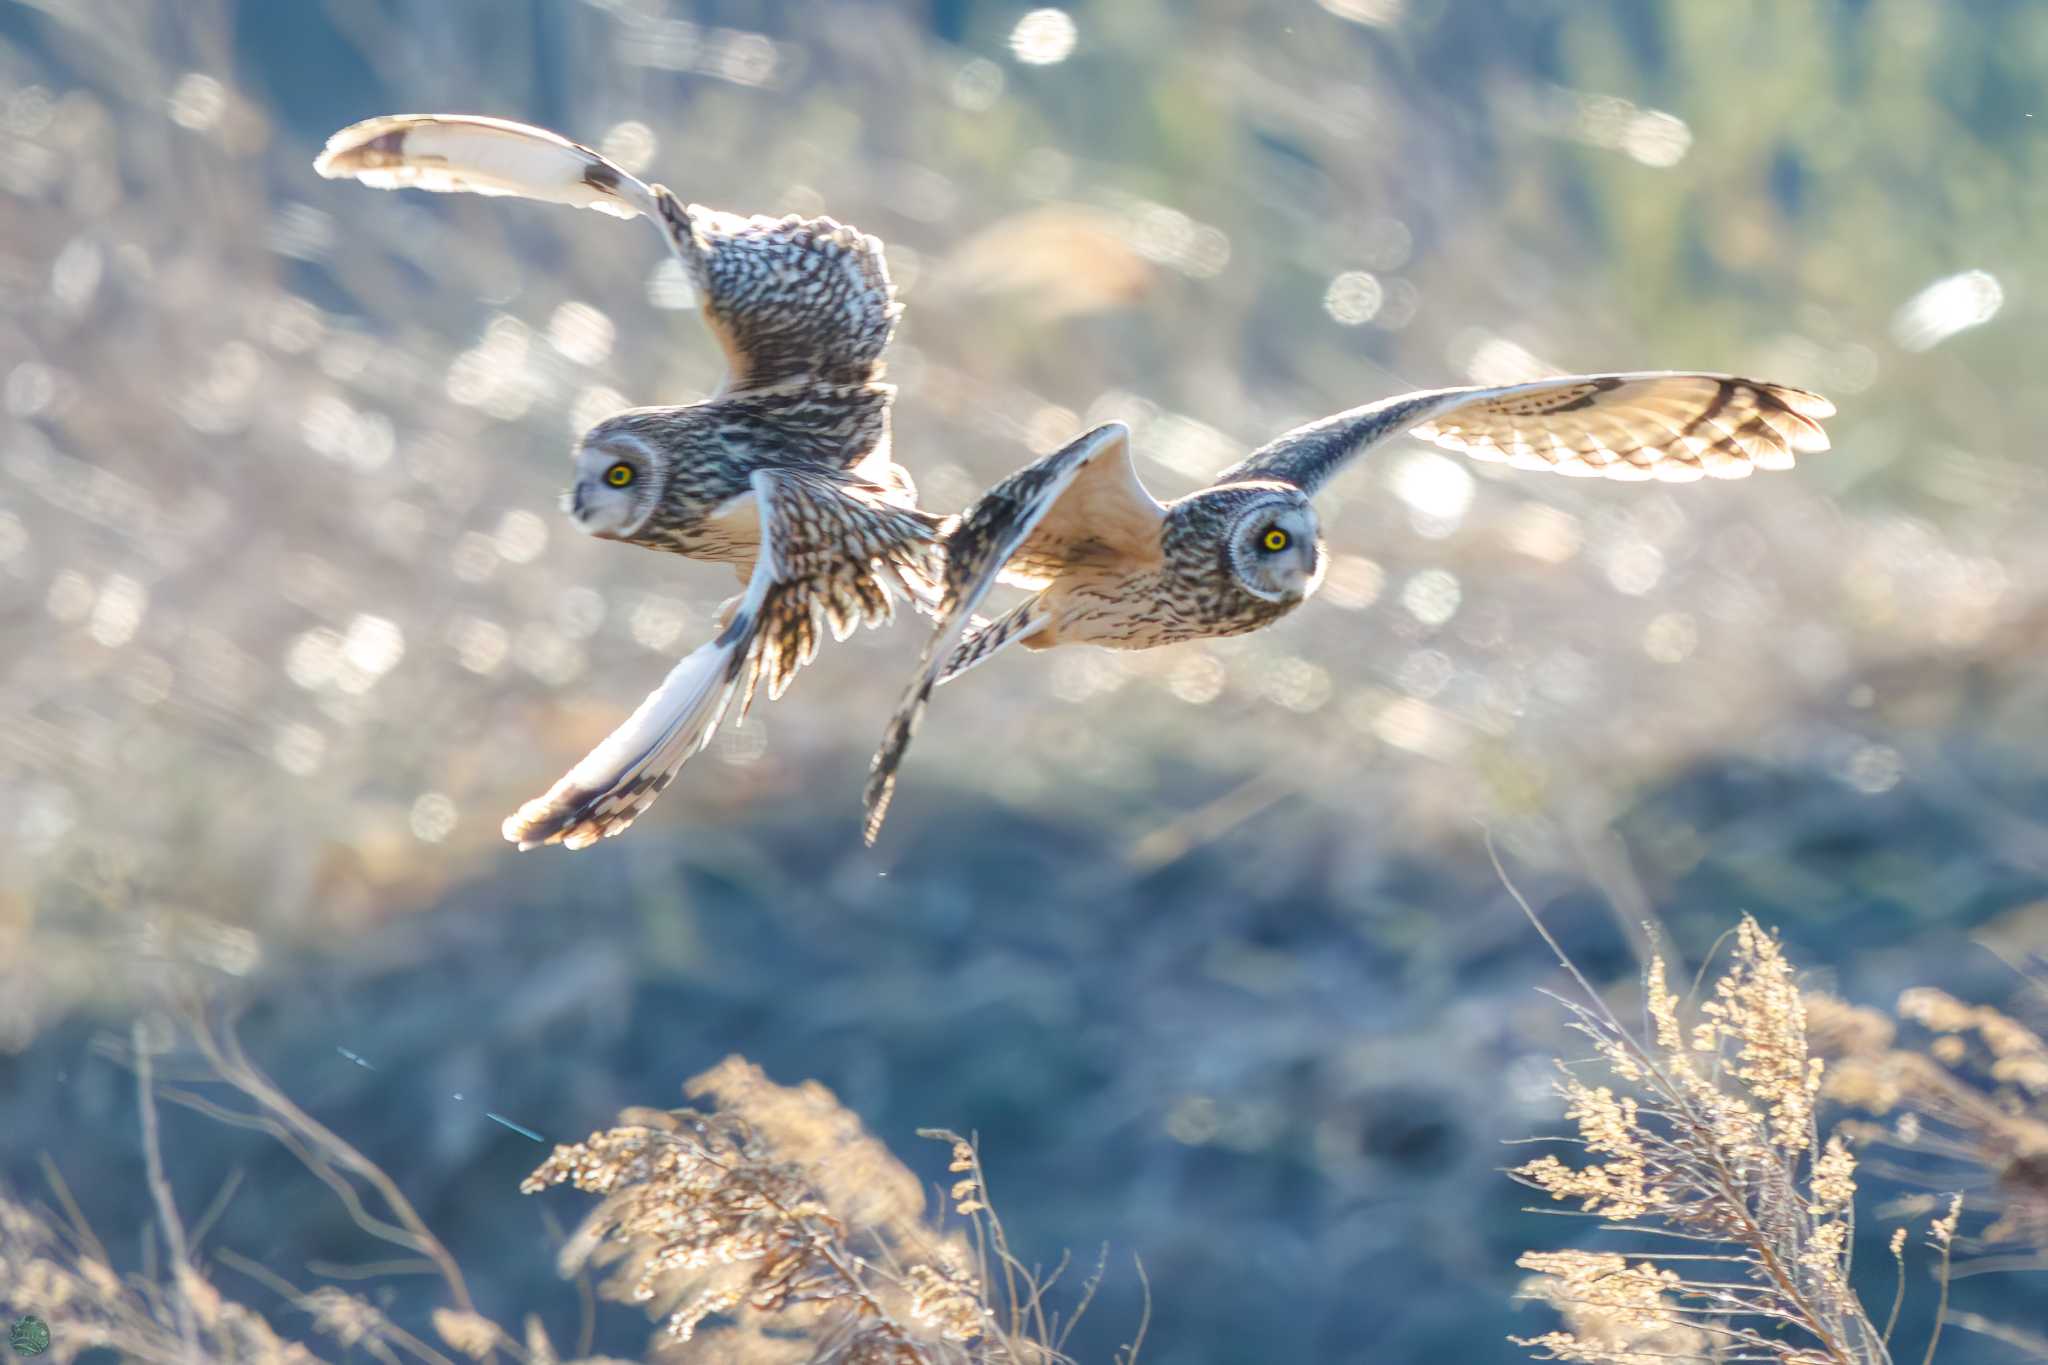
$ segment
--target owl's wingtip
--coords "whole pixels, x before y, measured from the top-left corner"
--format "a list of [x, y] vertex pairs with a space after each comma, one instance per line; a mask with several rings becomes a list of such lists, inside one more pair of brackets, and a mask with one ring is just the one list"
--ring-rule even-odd
[[599, 826], [584, 821], [557, 828], [550, 827], [551, 823], [516, 815], [507, 818], [501, 828], [504, 838], [522, 852], [553, 845], [574, 851], [592, 846], [601, 838], [615, 837], [631, 825], [631, 820]]
[[386, 115], [363, 120], [345, 127], [332, 134], [312, 164], [317, 174], [327, 179], [351, 179], [401, 161], [406, 125], [417, 122], [421, 116], [407, 115]]
[[887, 777], [876, 775], [863, 793], [863, 820], [862, 833], [864, 846], [872, 848], [875, 844], [893, 796], [893, 776]]
[[557, 844], [570, 849], [582, 848], [595, 839], [583, 823], [564, 821], [562, 810], [548, 804], [544, 797], [524, 804], [501, 822], [501, 836], [522, 852]]
[[1821, 419], [1837, 416], [1837, 406], [1833, 401], [1823, 395], [1811, 391], [1782, 386], [1778, 390], [1779, 395], [1793, 411], [1808, 418]]
[[343, 158], [353, 149], [338, 145], [341, 135], [337, 133], [313, 160], [312, 167], [319, 176], [328, 179], [353, 179], [354, 171], [343, 164]]

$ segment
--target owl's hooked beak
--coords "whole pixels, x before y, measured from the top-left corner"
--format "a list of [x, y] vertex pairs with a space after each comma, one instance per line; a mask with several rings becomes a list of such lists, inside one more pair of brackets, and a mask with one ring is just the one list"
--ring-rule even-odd
[[593, 520], [594, 509], [588, 496], [588, 485], [580, 479], [575, 486], [561, 495], [561, 507], [580, 533], [605, 540], [617, 538], [615, 527], [597, 524]]
[[628, 539], [644, 514], [635, 499], [623, 492], [595, 485], [586, 479], [579, 479], [575, 485], [561, 495], [561, 508], [579, 532], [595, 538], [613, 540]]
[[585, 535], [603, 539], [618, 539], [618, 527], [614, 524], [606, 524], [596, 516], [597, 509], [591, 505], [586, 484], [580, 481], [575, 487], [562, 495], [562, 506], [576, 528]]

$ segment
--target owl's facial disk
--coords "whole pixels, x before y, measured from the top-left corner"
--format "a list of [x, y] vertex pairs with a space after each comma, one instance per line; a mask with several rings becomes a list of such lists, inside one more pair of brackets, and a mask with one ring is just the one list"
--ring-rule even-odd
[[577, 454], [575, 480], [564, 497], [564, 509], [582, 532], [599, 538], [627, 539], [642, 525], [658, 497], [657, 468], [651, 448], [638, 436], [601, 425], [587, 434]]
[[1241, 587], [1267, 601], [1301, 601], [1313, 593], [1322, 579], [1327, 557], [1320, 538], [1318, 521], [1308, 501], [1296, 492], [1259, 500], [1244, 508], [1231, 528], [1228, 545], [1231, 567]]

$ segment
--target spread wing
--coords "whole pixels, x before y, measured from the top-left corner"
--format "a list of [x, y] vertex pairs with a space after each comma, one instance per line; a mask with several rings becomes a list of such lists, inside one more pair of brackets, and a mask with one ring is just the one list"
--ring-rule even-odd
[[993, 568], [1003, 581], [1026, 587], [1043, 587], [1065, 569], [1093, 560], [1121, 562], [1158, 557], [1165, 510], [1144, 487], [1133, 463], [1127, 426], [1113, 421], [1088, 432], [995, 485], [961, 516], [947, 537], [948, 591], [956, 596], [966, 591], [971, 578]]
[[594, 151], [548, 131], [510, 121], [467, 115], [395, 115], [368, 120], [335, 133], [314, 165], [327, 178], [353, 178], [369, 186], [513, 196], [589, 208], [624, 218], [647, 215], [679, 259], [699, 298], [702, 313], [729, 359], [728, 391], [768, 388], [807, 378], [852, 385], [874, 381], [899, 310], [878, 239], [829, 219], [745, 217], [682, 203], [664, 187], [645, 183]]
[[1818, 422], [1836, 412], [1829, 400], [1796, 388], [1725, 375], [1678, 372], [1646, 372], [1556, 378], [1508, 386], [1424, 391], [1357, 408], [1285, 433], [1221, 476], [1218, 482], [1276, 477], [1311, 492], [1352, 458], [1402, 430], [1478, 459], [1581, 477], [1682, 482], [1707, 477], [1728, 478], [1791, 467], [1797, 454], [1825, 451], [1830, 442]]
[[[1144, 563], [1159, 560], [1165, 510], [1143, 487], [1131, 462], [1128, 427], [1112, 422], [1087, 433], [999, 483], [966, 511], [946, 536], [946, 581], [937, 621], [914, 678], [887, 727], [865, 790], [865, 838], [872, 844], [891, 800], [895, 776], [931, 695], [973, 620], [975, 610], [999, 578], [1030, 586], [1044, 586], [1062, 569], [1094, 561]], [[1004, 644], [1023, 638], [1043, 621], [1016, 618], [993, 638]]]
[[822, 625], [841, 640], [861, 624], [877, 625], [893, 617], [895, 595], [929, 596], [939, 568], [935, 517], [890, 503], [882, 490], [806, 472], [777, 469], [752, 474], [750, 492], [762, 525], [760, 551], [740, 605], [718, 636], [686, 657], [628, 719], [543, 795], [525, 804], [503, 824], [504, 836], [524, 849], [557, 842], [576, 849], [622, 832], [655, 801], [687, 760], [707, 744], [737, 693], [743, 716], [759, 683], [765, 680], [770, 698], [778, 698], [800, 667], [815, 657]]

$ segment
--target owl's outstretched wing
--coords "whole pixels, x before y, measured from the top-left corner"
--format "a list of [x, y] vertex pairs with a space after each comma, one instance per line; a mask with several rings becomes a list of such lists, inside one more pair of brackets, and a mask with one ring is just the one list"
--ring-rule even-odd
[[914, 677], [885, 731], [864, 792], [864, 837], [872, 845], [886, 813], [898, 769], [934, 688], [944, 677], [974, 664], [995, 647], [1021, 640], [1045, 623], [1025, 606], [982, 628], [988, 646], [962, 657], [957, 650], [977, 607], [1000, 578], [1032, 587], [1047, 583], [1063, 568], [1094, 561], [1137, 566], [1159, 560], [1165, 509], [1145, 491], [1131, 462], [1128, 427], [1114, 421], [1093, 430], [1010, 476], [984, 494], [946, 533], [946, 582], [937, 622]]
[[664, 187], [643, 182], [595, 151], [540, 128], [504, 120], [468, 115], [394, 115], [367, 120], [335, 133], [314, 165], [322, 177], [355, 179], [371, 187], [507, 195], [594, 209], [625, 219], [645, 215], [660, 229], [697, 293], [703, 315], [728, 356], [727, 392], [761, 389], [803, 380], [856, 384], [873, 382], [899, 310], [878, 239], [829, 219], [746, 217], [682, 203]]
[[1834, 414], [1834, 405], [1818, 395], [1786, 386], [1726, 375], [1680, 372], [1644, 372], [1563, 377], [1494, 388], [1458, 388], [1413, 393], [1344, 412], [1283, 434], [1219, 477], [1218, 483], [1257, 478], [1282, 479], [1311, 492], [1352, 458], [1402, 430], [1478, 459], [1581, 477], [1679, 482], [1707, 477], [1728, 478], [1791, 467], [1797, 454], [1825, 451], [1830, 444], [1818, 421]]
[[896, 594], [913, 600], [934, 595], [939, 568], [937, 517], [890, 503], [882, 490], [806, 472], [779, 469], [755, 471], [750, 495], [761, 521], [761, 547], [745, 593], [729, 622], [714, 639], [685, 658], [631, 716], [542, 796], [528, 802], [504, 822], [503, 835], [522, 849], [558, 842], [577, 849], [624, 831], [665, 789], [685, 762], [707, 744], [737, 693], [743, 717], [758, 684], [765, 681], [770, 699], [779, 697], [797, 671], [817, 654], [821, 624], [842, 640], [858, 627], [892, 619]]

